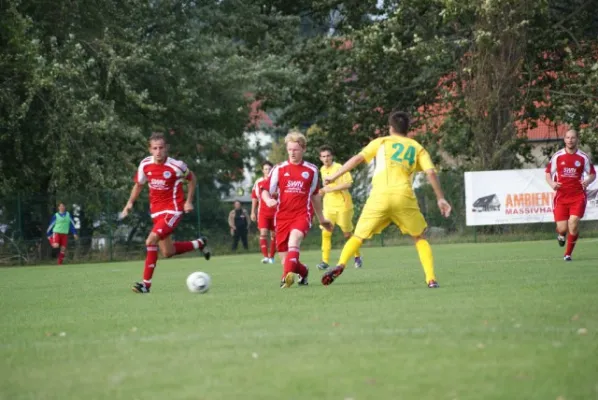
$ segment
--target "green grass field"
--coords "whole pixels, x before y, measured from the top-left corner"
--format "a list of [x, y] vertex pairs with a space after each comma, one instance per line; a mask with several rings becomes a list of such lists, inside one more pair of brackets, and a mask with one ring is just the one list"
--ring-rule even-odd
[[[580, 240], [572, 263], [564, 263], [556, 241], [495, 244], [433, 245], [440, 290], [427, 289], [414, 247], [364, 248], [365, 267], [360, 270], [350, 269], [328, 288], [319, 283], [320, 272], [312, 267], [311, 286], [279, 290], [280, 265], [260, 265], [260, 254], [215, 257], [209, 263], [197, 257], [159, 261], [150, 296], [131, 293], [130, 284], [141, 276], [142, 262], [10, 268], [0, 270], [0, 399], [333, 399], [337, 400], [388, 399], [598, 399], [598, 265], [597, 240]], [[185, 287], [185, 277], [194, 270], [206, 270], [213, 278], [212, 290], [204, 295], [190, 294]], [[320, 258], [318, 252], [305, 252], [301, 259], [313, 267]]]

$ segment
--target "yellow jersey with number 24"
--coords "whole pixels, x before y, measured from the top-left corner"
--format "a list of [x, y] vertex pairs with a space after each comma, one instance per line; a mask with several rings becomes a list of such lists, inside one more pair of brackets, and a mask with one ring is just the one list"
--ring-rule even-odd
[[428, 152], [416, 141], [408, 137], [396, 135], [391, 135], [378, 138], [370, 142], [360, 153], [368, 163], [375, 159], [375, 167], [372, 179], [372, 189], [371, 194], [400, 194], [415, 198], [412, 187], [413, 176], [415, 172], [434, 169], [434, 165]]

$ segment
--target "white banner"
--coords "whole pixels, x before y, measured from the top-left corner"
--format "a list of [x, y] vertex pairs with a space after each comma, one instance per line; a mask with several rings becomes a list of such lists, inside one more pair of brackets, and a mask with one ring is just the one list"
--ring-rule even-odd
[[[553, 199], [555, 193], [546, 182], [544, 169], [526, 169], [522, 170], [513, 170], [466, 172], [465, 177], [466, 211], [466, 222], [467, 226], [551, 222], [555, 222], [552, 211]], [[583, 220], [598, 220], [598, 179], [587, 189], [588, 201]]]

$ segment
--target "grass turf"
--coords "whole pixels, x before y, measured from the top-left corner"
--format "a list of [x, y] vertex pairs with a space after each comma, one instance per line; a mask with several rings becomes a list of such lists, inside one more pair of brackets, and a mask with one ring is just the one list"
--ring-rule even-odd
[[[440, 290], [427, 289], [414, 247], [364, 248], [364, 269], [349, 268], [331, 287], [321, 286], [316, 268], [320, 253], [304, 252], [301, 259], [312, 267], [309, 287], [278, 288], [281, 266], [259, 264], [260, 254], [215, 257], [209, 263], [198, 257], [159, 261], [151, 295], [133, 294], [129, 286], [142, 272], [142, 262], [10, 268], [0, 270], [0, 399], [321, 399], [598, 399], [598, 309], [595, 285], [598, 279], [596, 240], [580, 240], [572, 263], [565, 263], [555, 241], [483, 244], [433, 245]], [[204, 270], [212, 276], [212, 289], [205, 295], [190, 294], [185, 287], [185, 277], [194, 270]]]

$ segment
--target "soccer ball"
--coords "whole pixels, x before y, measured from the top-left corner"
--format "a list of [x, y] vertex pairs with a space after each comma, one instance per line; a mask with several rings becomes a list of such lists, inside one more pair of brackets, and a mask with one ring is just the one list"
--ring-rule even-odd
[[186, 283], [188, 288], [190, 292], [195, 293], [205, 293], [209, 290], [211, 283], [211, 279], [209, 275], [203, 272], [199, 271], [198, 272], [194, 272], [190, 274], [187, 278]]

